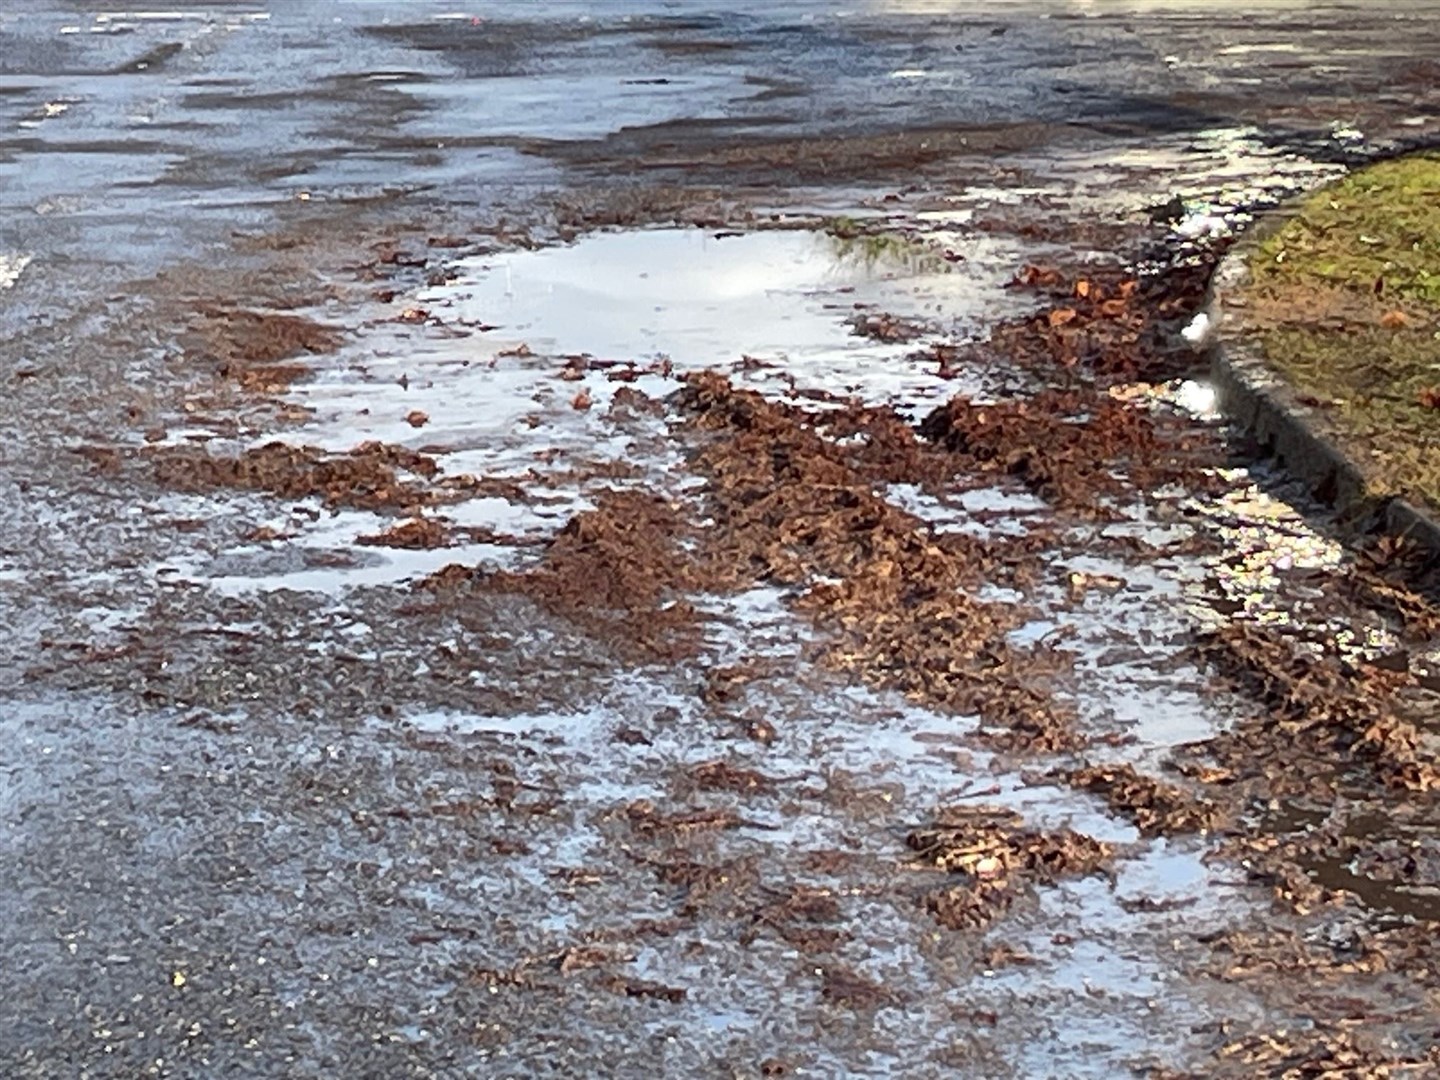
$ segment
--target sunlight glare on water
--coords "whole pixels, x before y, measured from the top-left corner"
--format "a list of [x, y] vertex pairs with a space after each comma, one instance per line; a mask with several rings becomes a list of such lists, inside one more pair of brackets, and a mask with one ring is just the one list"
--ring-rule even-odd
[[875, 243], [842, 241], [821, 232], [767, 231], [734, 236], [688, 228], [597, 233], [570, 246], [485, 256], [461, 263], [462, 280], [427, 295], [427, 303], [453, 296], [462, 316], [499, 324], [507, 334], [526, 335], [530, 348], [555, 354], [584, 353], [608, 359], [651, 360], [663, 354], [685, 369], [727, 364], [745, 355], [774, 358], [808, 352], [895, 351], [851, 336], [843, 321], [864, 304], [877, 304], [896, 315], [923, 315], [943, 326], [972, 326], [991, 308], [1004, 302], [1005, 273], [981, 246], [958, 270], [927, 249], [903, 241]]

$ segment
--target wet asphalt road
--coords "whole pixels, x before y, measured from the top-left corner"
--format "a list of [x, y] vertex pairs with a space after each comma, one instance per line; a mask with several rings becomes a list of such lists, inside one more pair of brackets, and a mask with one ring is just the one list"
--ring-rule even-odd
[[[298, 0], [172, 4], [145, 16], [111, 12], [111, 5], [10, 0], [0, 12], [0, 487], [0, 734], [0, 1074], [19, 1077], [758, 1075], [764, 1060], [790, 1061], [805, 1075], [1110, 1076], [1136, 1057], [1191, 1063], [1190, 1018], [1264, 1019], [1266, 1006], [1154, 972], [1165, 920], [1100, 925], [1086, 955], [1049, 977], [975, 991], [966, 946], [938, 939], [902, 944], [915, 927], [887, 906], [882, 858], [858, 866], [851, 918], [885, 978], [916, 980], [909, 1004], [861, 1017], [819, 1001], [803, 958], [749, 948], [722, 918], [686, 927], [694, 948], [628, 944], [628, 982], [523, 994], [505, 977], [529, 957], [562, 958], [576, 931], [668, 916], [674, 888], [619, 878], [573, 900], [548, 871], [579, 871], [627, 836], [602, 810], [669, 782], [667, 769], [724, 727], [695, 704], [694, 670], [629, 672], [606, 648], [517, 598], [482, 611], [411, 613], [408, 590], [382, 587], [344, 596], [279, 590], [237, 597], [166, 584], [155, 565], [215, 559], [275, 507], [259, 497], [177, 506], [128, 475], [108, 479], [72, 451], [82, 443], [136, 444], [145, 425], [174, 417], [190, 390], [173, 305], [190, 294], [277, 303], [288, 288], [334, 323], [358, 328], [371, 300], [345, 271], [376, 237], [552, 222], [557, 197], [583, 220], [646, 220], [688, 200], [754, 209], [844, 208], [907, 185], [932, 194], [1038, 175], [1063, 194], [1126, 157], [1135, 206], [1168, 192], [1176, 175], [1209, 194], [1264, 185], [1264, 162], [1228, 175], [1224, 139], [1187, 159], [1182, 150], [1219, 129], [1323, 165], [1373, 143], [1434, 135], [1440, 122], [1440, 8], [1432, 4], [1133, 4], [755, 3], [453, 3]], [[438, 732], [416, 715], [594, 716], [607, 728], [639, 731], [657, 751], [606, 776], [602, 745]], [[834, 781], [810, 834], [883, 836], [901, 823]], [[765, 701], [778, 717], [823, 712], [843, 731], [855, 701], [799, 679]], [[1079, 887], [1025, 928], [1035, 948], [1104, 902]], [[1142, 854], [1131, 887], [1173, 886], [1192, 864], [1159, 845]], [[779, 772], [830, 754], [829, 725], [786, 749]], [[1132, 946], [1139, 957], [1093, 993], [1085, 963]], [[678, 1013], [643, 992], [648, 981], [688, 981], [694, 1006]], [[946, 995], [958, 987], [1002, 1018], [983, 1032]], [[1222, 921], [1249, 901], [1229, 894], [1193, 917]], [[802, 661], [739, 617], [736, 626], [797, 667]], [[295, 246], [236, 243], [260, 235], [294, 238]], [[1083, 822], [1093, 807], [1048, 809]]]
[[[569, 183], [555, 159], [600, 162], [611, 183], [659, 169], [668, 180], [687, 172], [659, 167], [700, 149], [842, 134], [853, 140], [890, 133], [970, 134], [979, 149], [1065, 146], [1094, 137], [1182, 133], [1246, 123], [1322, 137], [1334, 123], [1361, 124], [1373, 138], [1424, 132], [1435, 116], [1433, 57], [1440, 49], [1433, 5], [1266, 4], [1249, 13], [1223, 4], [1007, 4], [988, 9], [945, 3], [529, 4], [295, 0], [267, 5], [185, 3], [137, 19], [109, 12], [109, 6], [16, 0], [0, 12], [0, 175], [4, 178], [2, 247], [66, 259], [143, 267], [274, 215], [300, 194], [331, 200], [413, 191], [462, 206], [495, 202], [506, 192]], [[874, 162], [840, 158], [826, 183], [875, 184]], [[692, 168], [685, 179], [734, 181], [733, 171]], [[788, 187], [791, 177], [747, 175], [750, 182]]]

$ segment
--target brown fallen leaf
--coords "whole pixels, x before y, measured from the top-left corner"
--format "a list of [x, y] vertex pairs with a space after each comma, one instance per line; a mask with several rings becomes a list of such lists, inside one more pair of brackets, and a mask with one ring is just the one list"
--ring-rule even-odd
[[1072, 308], [1058, 308], [1050, 311], [1048, 317], [1048, 323], [1050, 327], [1055, 328], [1066, 324], [1074, 320], [1077, 316], [1077, 312]]
[[1045, 287], [1059, 285], [1063, 280], [1063, 276], [1055, 268], [1042, 267], [1031, 264], [1027, 264], [1013, 279], [1012, 284], [1017, 286], [1030, 287], [1040, 286]]
[[1068, 593], [1072, 601], [1081, 599], [1088, 590], [1095, 590], [1110, 593], [1118, 591], [1126, 586], [1127, 582], [1123, 579], [1112, 575], [1087, 573], [1076, 571], [1069, 574], [1067, 579]]
[[396, 321], [404, 323], [416, 324], [425, 322], [430, 316], [428, 310], [418, 307], [408, 307], [401, 311], [396, 317]]
[[1389, 329], [1399, 329], [1408, 325], [1409, 320], [1405, 313], [1399, 310], [1392, 310], [1384, 313], [1379, 320], [1382, 327]]
[[433, 550], [448, 546], [452, 541], [450, 530], [440, 522], [430, 518], [416, 517], [376, 534], [357, 536], [356, 543], [363, 546], [373, 546], [417, 550]]
[[1426, 409], [1440, 409], [1440, 386], [1429, 386], [1421, 389], [1416, 396], [1417, 403]]
[[583, 389], [575, 395], [571, 402], [572, 408], [579, 411], [588, 410], [592, 404], [592, 398], [588, 390]]
[[423, 426], [428, 422], [429, 418], [425, 412], [418, 410], [413, 410], [406, 415], [406, 420], [412, 427], [419, 428]]

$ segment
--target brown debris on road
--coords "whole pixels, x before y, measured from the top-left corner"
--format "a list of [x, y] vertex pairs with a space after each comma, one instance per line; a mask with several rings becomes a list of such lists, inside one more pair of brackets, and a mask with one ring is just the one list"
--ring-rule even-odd
[[417, 550], [431, 550], [450, 546], [455, 542], [451, 529], [442, 522], [430, 517], [415, 517], [375, 534], [368, 534], [357, 537], [355, 542], [359, 545]]
[[1435, 1075], [1440, 1069], [1440, 1049], [1435, 1046], [1407, 1050], [1388, 1045], [1386, 1039], [1350, 1020], [1308, 1027], [1251, 1034], [1223, 1045], [1203, 1072], [1158, 1071], [1155, 1080], [1249, 1080], [1260, 1077], [1278, 1080], [1397, 1080]]
[[859, 1012], [894, 1006], [901, 1003], [901, 998], [894, 989], [847, 968], [838, 965], [825, 968], [823, 972], [821, 996], [825, 1002], [841, 1006]]
[[285, 392], [291, 385], [304, 379], [310, 374], [310, 369], [300, 364], [262, 364], [250, 366], [226, 368], [222, 373], [235, 379], [240, 388], [246, 392], [264, 396], [276, 396]]
[[333, 352], [344, 342], [346, 336], [341, 329], [323, 324], [303, 315], [220, 306], [203, 306], [192, 326], [193, 348], [223, 363], [238, 361], [250, 364], [272, 364], [298, 357]]
[[1066, 657], [1047, 648], [1023, 649], [1010, 645], [1005, 636], [1025, 619], [1023, 608], [976, 599], [980, 584], [1010, 581], [1036, 556], [1022, 543], [1013, 551], [961, 535], [935, 536], [917, 519], [876, 494], [877, 477], [893, 472], [897, 460], [914, 460], [924, 452], [915, 438], [869, 422], [858, 426], [885, 433], [852, 456], [822, 432], [822, 424], [849, 431], [846, 419], [779, 405], [710, 373], [689, 378], [680, 403], [708, 439], [693, 465], [709, 481], [703, 495], [716, 524], [705, 536], [702, 557], [714, 579], [738, 584], [761, 581], [801, 588], [794, 606], [830, 633], [823, 653], [827, 664], [873, 686], [900, 691], [913, 699], [959, 712], [977, 713], [1003, 735], [1034, 731], [1025, 741], [1049, 748], [1076, 745], [1066, 708], [1052, 699], [1049, 684], [1066, 669]]
[[689, 777], [700, 791], [731, 791], [739, 793], [764, 792], [770, 791], [774, 785], [770, 778], [755, 770], [736, 766], [722, 760], [711, 760], [695, 766], [689, 771]]
[[886, 343], [906, 343], [918, 340], [927, 333], [926, 327], [921, 323], [911, 320], [903, 319], [884, 313], [860, 313], [846, 321], [855, 335]]
[[1144, 279], [1112, 271], [1080, 278], [1051, 267], [1027, 266], [1017, 277], [1013, 287], [1044, 293], [1050, 300], [1035, 314], [1000, 323], [986, 342], [965, 347], [944, 361], [952, 369], [994, 360], [1057, 384], [1013, 400], [978, 402], [959, 396], [932, 411], [919, 426], [920, 435], [957, 455], [956, 470], [1011, 476], [1060, 509], [1108, 519], [1118, 515], [1103, 504], [1126, 491], [1150, 490], [1178, 480], [1199, 492], [1214, 484], [1204, 470], [1218, 458], [1214, 436], [1180, 420], [1111, 394], [1124, 385], [1172, 378], [1190, 363], [1169, 342], [1177, 327], [1202, 304], [1208, 275], [1195, 267], [1177, 266]]
[[1238, 622], [1202, 638], [1198, 655], [1265, 709], [1263, 713], [1203, 745], [1203, 752], [1237, 778], [1263, 779], [1272, 794], [1327, 790], [1351, 763], [1363, 765], [1387, 788], [1420, 792], [1440, 790], [1440, 766], [1436, 763], [1434, 740], [1401, 715], [1401, 691], [1414, 684], [1410, 674], [1355, 667], [1334, 656], [1316, 656], [1268, 629]]
[[979, 806], [943, 809], [933, 824], [913, 830], [905, 840], [920, 862], [962, 879], [957, 883], [926, 894], [923, 904], [942, 925], [953, 930], [982, 930], [1005, 913], [1033, 886], [1103, 871], [1114, 856], [1113, 846], [1067, 829], [1048, 833], [1025, 828], [1022, 817], [1010, 810]]
[[436, 499], [427, 486], [401, 477], [402, 472], [427, 481], [438, 475], [439, 467], [434, 458], [400, 447], [374, 442], [365, 443], [346, 454], [329, 454], [316, 448], [273, 442], [230, 456], [217, 456], [193, 447], [159, 447], [146, 451], [156, 482], [179, 492], [201, 493], [227, 489], [265, 492], [286, 499], [321, 498], [327, 506], [357, 509], [412, 511]]
[[1208, 832], [1221, 820], [1221, 813], [1215, 805], [1180, 788], [1140, 774], [1130, 765], [1109, 766], [1091, 766], [1064, 774], [1066, 781], [1074, 787], [1101, 795], [1111, 809], [1132, 820], [1143, 835], [1172, 835], [1190, 832]]
[[1101, 504], [1132, 486], [1153, 486], [1157, 478], [1172, 476], [1185, 468], [1184, 447], [1164, 438], [1153, 414], [1091, 390], [1047, 390], [1022, 400], [979, 404], [958, 396], [934, 411], [920, 424], [920, 434], [959, 457], [956, 468], [1015, 477], [1036, 495], [1066, 509], [1111, 518], [1120, 516]]
[[638, 492], [611, 490], [599, 498], [595, 509], [575, 515], [549, 544], [539, 565], [529, 570], [491, 575], [483, 583], [490, 590], [521, 593], [601, 637], [653, 658], [690, 656], [696, 648], [697, 614], [685, 597], [700, 580], [694, 561], [680, 544], [691, 528], [674, 508], [656, 496]]
[[1176, 366], [1188, 362], [1173, 343], [1174, 332], [1204, 304], [1211, 270], [1221, 251], [1207, 250], [1203, 259], [1170, 265], [1160, 272], [1139, 276], [1124, 270], [1069, 271], [1054, 267], [1027, 266], [1015, 277], [1014, 288], [1040, 292], [1049, 301], [1034, 315], [1001, 323], [987, 341], [962, 351], [960, 362], [998, 354], [1011, 364], [1050, 375], [1067, 371], [1090, 376], [1101, 389], [1120, 383], [1164, 380], [1172, 375]]
[[280, 395], [294, 383], [307, 377], [310, 370], [299, 358], [333, 352], [342, 345], [346, 337], [342, 330], [296, 314], [213, 305], [202, 306], [180, 343], [187, 356], [194, 356], [215, 365], [217, 375], [234, 381], [245, 392], [266, 396]]

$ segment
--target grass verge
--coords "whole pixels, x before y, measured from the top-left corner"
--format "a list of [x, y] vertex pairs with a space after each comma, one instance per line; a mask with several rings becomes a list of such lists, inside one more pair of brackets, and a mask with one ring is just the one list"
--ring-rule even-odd
[[1251, 256], [1251, 280], [1244, 297], [1247, 324], [1258, 336], [1267, 358], [1303, 401], [1322, 410], [1342, 447], [1359, 465], [1376, 496], [1399, 495], [1440, 510], [1440, 154], [1420, 154], [1373, 165], [1309, 196], [1286, 225], [1264, 241]]

